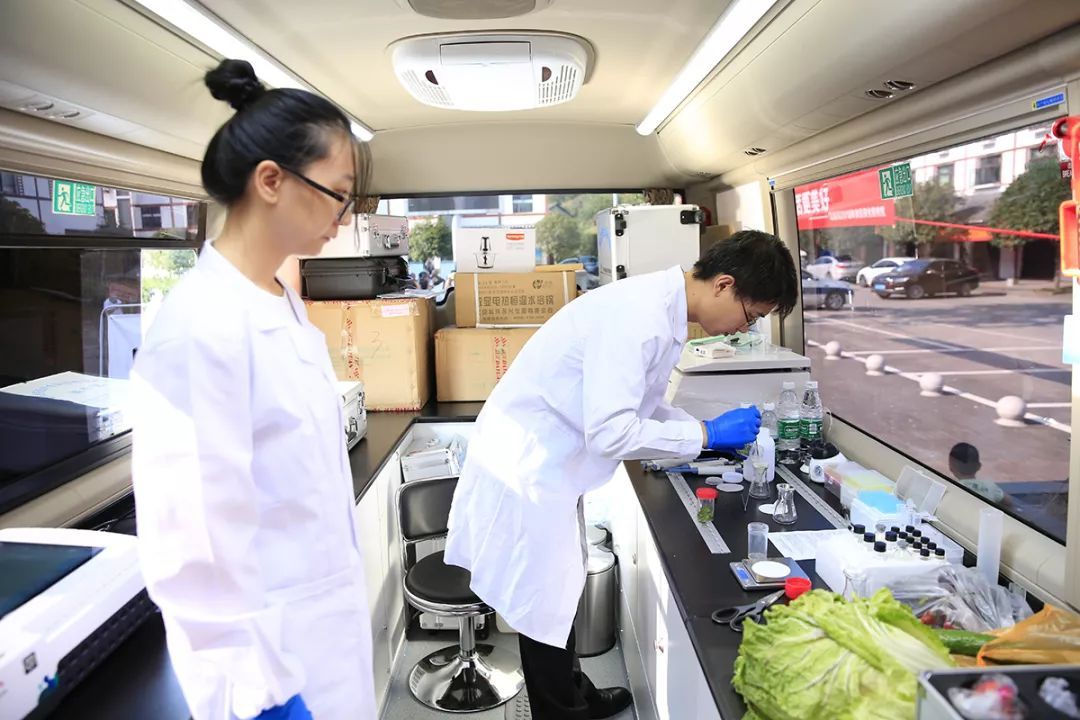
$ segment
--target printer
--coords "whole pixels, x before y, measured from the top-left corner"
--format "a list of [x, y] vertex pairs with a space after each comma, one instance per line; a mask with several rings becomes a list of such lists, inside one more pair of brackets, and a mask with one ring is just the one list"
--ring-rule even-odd
[[63, 696], [74, 687], [156, 611], [145, 590], [137, 555], [137, 540], [135, 536], [85, 530], [48, 528], [0, 529], [0, 719], [47, 716]]

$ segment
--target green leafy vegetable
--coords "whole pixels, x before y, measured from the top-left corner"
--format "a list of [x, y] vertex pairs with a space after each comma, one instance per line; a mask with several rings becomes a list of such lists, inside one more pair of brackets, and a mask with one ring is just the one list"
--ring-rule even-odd
[[745, 720], [815, 720], [826, 718], [841, 720], [903, 720], [915, 716], [916, 674], [922, 670], [952, 667], [947, 648], [885, 589], [870, 598], [848, 602], [833, 593], [819, 590], [804, 594], [787, 606], [774, 606], [766, 612], [766, 624], [747, 623], [735, 668], [734, 686], [751, 709]]

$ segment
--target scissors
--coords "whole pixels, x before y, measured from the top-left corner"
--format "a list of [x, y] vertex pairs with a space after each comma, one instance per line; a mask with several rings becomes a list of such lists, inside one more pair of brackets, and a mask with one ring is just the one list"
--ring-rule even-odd
[[780, 599], [786, 591], [780, 590], [763, 597], [754, 603], [723, 608], [712, 613], [711, 618], [715, 624], [728, 624], [731, 629], [736, 632], [742, 632], [744, 622], [748, 619], [757, 622], [764, 610]]

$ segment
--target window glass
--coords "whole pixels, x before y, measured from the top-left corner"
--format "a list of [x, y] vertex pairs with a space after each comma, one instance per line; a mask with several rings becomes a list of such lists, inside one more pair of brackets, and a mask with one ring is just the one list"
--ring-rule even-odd
[[[160, 303], [194, 262], [203, 208], [193, 201], [106, 188], [78, 191], [72, 200], [85, 200], [82, 216], [54, 213], [49, 193], [58, 181], [0, 171], [0, 231], [9, 246], [0, 248], [0, 336], [5, 351], [0, 354], [0, 510], [4, 512], [3, 501], [5, 488], [56, 463], [126, 433], [129, 428], [122, 411], [131, 366], [142, 339]], [[63, 249], [34, 246], [46, 234], [127, 236], [131, 244], [113, 249], [96, 248], [92, 237]], [[150, 249], [139, 247], [142, 240], [178, 240], [176, 248]]]
[[[884, 257], [913, 258], [892, 272], [860, 276], [851, 302], [838, 311], [807, 304], [804, 314], [806, 347], [826, 405], [834, 414], [1059, 541], [1065, 540], [1071, 424], [1071, 369], [1062, 363], [1063, 317], [1071, 311], [1070, 287], [1059, 278], [1058, 206], [1069, 194], [1068, 182], [1061, 175], [1058, 144], [1043, 141], [1045, 123], [795, 188], [800, 244], [810, 268], [824, 255], [850, 254], [856, 266], [865, 267]], [[882, 172], [896, 177], [895, 165], [908, 164], [913, 183], [911, 197], [884, 197]], [[941, 157], [953, 159], [958, 170], [950, 183], [941, 183]], [[885, 374], [870, 377], [861, 372], [871, 356], [882, 358]], [[825, 362], [825, 344], [840, 343], [841, 359]]]
[[644, 203], [644, 196], [638, 193], [580, 193], [576, 194], [525, 194], [470, 196], [439, 196], [416, 198], [385, 198], [380, 201], [378, 213], [408, 216], [410, 228], [410, 273], [413, 287], [439, 291], [452, 285], [456, 267], [453, 257], [452, 240], [454, 227], [516, 226], [537, 228], [538, 245], [536, 258], [538, 265], [565, 261], [583, 264], [584, 270], [578, 273], [578, 286], [585, 291], [598, 286], [597, 234], [595, 224], [596, 213], [615, 204], [631, 205]]
[[145, 194], [69, 180], [60, 180], [0, 171], [0, 237], [37, 235], [80, 236], [104, 236], [120, 238], [161, 238], [196, 241], [202, 231], [200, 203], [192, 200]]

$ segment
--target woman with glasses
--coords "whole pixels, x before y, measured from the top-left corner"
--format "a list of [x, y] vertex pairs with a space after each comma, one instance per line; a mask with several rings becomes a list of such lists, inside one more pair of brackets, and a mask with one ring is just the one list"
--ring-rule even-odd
[[264, 89], [247, 62], [227, 60], [205, 77], [212, 95], [237, 110], [210, 140], [201, 168], [207, 194], [229, 209], [222, 232], [202, 249], [197, 265], [168, 296], [138, 355], [132, 377], [134, 435], [133, 470], [143, 571], [149, 593], [162, 611], [172, 663], [195, 720], [264, 718], [375, 719], [370, 625], [339, 398], [324, 336], [309, 322], [302, 300], [275, 275], [288, 255], [315, 255], [347, 219], [364, 172], [348, 118], [328, 100], [298, 89]]

